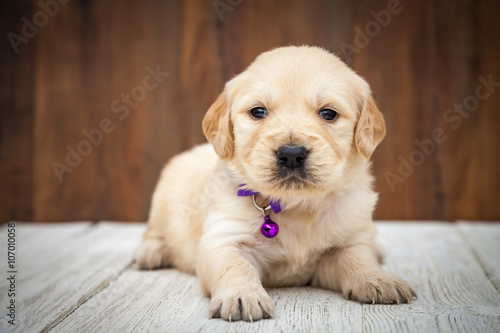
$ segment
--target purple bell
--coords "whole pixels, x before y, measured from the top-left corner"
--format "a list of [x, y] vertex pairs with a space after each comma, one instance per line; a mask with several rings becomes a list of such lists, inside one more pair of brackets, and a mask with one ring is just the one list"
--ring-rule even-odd
[[265, 215], [265, 222], [262, 224], [261, 228], [261, 232], [265, 237], [269, 238], [273, 238], [278, 234], [279, 230], [279, 226], [273, 221], [271, 219], [269, 215]]

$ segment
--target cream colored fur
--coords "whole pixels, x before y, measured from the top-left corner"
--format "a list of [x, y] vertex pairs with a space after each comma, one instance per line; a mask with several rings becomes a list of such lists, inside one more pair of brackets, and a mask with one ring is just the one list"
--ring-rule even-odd
[[[369, 158], [386, 133], [384, 121], [371, 96], [369, 85], [335, 56], [319, 48], [302, 46], [278, 48], [260, 55], [248, 69], [227, 83], [224, 90], [205, 116], [203, 128], [210, 144], [201, 145], [176, 157], [165, 167], [154, 194], [147, 230], [136, 254], [138, 266], [144, 269], [173, 266], [187, 272], [199, 275], [205, 295], [211, 296], [210, 315], [228, 320], [256, 320], [273, 316], [274, 304], [263, 287], [295, 286], [307, 284], [342, 292], [346, 298], [369, 303], [392, 303], [409, 302], [416, 294], [405, 282], [381, 269], [374, 239], [376, 232], [372, 222], [372, 214], [378, 195], [373, 191]], [[276, 160], [276, 150], [282, 145], [304, 145], [310, 151], [307, 159], [308, 179], [286, 182], [276, 176], [279, 172]], [[267, 205], [271, 197], [282, 201], [285, 210], [277, 214], [271, 213], [271, 218], [281, 227], [277, 238], [267, 239], [261, 233], [262, 213], [253, 206], [251, 197], [237, 197], [239, 183], [261, 193], [256, 199], [261, 206]], [[328, 122], [318, 116], [318, 112], [326, 107], [339, 112], [338, 119]], [[257, 106], [266, 108], [268, 114], [265, 119], [253, 119], [248, 111]]]

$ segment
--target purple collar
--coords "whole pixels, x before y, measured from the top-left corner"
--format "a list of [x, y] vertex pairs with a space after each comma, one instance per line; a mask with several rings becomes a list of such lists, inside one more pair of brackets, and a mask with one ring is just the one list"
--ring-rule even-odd
[[[250, 196], [259, 194], [259, 192], [247, 189], [245, 189], [241, 188], [247, 184], [241, 184], [237, 194], [239, 196]], [[270, 201], [270, 205], [274, 213], [279, 213], [282, 209], [281, 203], [279, 199], [277, 200], [271, 198]]]

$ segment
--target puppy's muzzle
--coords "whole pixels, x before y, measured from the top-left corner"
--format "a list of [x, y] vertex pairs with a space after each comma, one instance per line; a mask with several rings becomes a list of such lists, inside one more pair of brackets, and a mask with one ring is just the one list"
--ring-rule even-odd
[[301, 146], [281, 146], [277, 152], [277, 162], [278, 166], [291, 170], [299, 169], [304, 167], [305, 162], [307, 158], [308, 153], [305, 147]]

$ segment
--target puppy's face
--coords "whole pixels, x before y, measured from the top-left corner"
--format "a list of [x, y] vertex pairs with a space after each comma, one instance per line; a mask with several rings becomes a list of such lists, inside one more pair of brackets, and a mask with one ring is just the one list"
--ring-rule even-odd
[[249, 186], [263, 192], [281, 197], [291, 195], [309, 195], [342, 188], [349, 180], [350, 163], [359, 153], [368, 159], [385, 134], [384, 120], [371, 98], [368, 84], [332, 54], [318, 48], [308, 47], [285, 47], [261, 54], [247, 70], [227, 83], [224, 91], [208, 111], [203, 123], [204, 132], [220, 157], [228, 160], [243, 177]]

